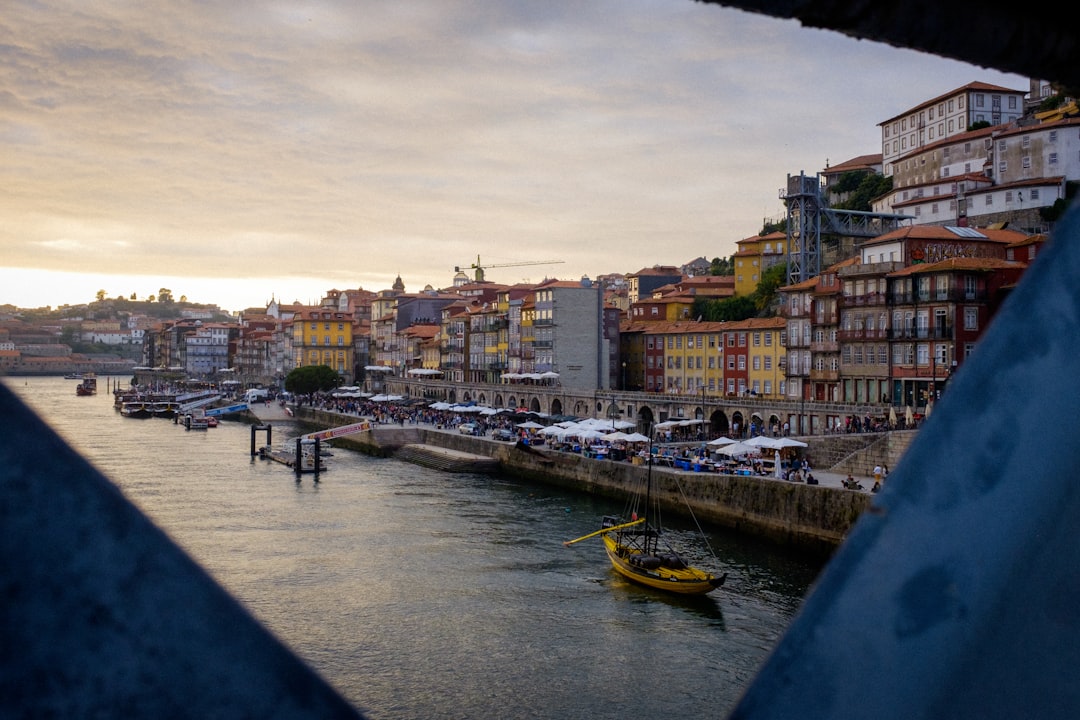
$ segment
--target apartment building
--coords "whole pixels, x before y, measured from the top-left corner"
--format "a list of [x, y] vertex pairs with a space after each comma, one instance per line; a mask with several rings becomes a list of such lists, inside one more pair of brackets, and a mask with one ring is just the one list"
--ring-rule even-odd
[[884, 174], [888, 177], [895, 175], [897, 162], [908, 155], [940, 141], [966, 132], [973, 124], [985, 122], [995, 126], [1017, 121], [1024, 115], [1026, 90], [1016, 90], [981, 82], [972, 82], [919, 104], [879, 123], [881, 131], [882, 162]]
[[294, 367], [317, 365], [326, 365], [338, 373], [344, 385], [352, 382], [354, 369], [353, 318], [351, 314], [329, 307], [310, 307], [297, 311], [292, 320], [292, 350]]
[[734, 256], [734, 295], [747, 296], [755, 292], [763, 272], [774, 265], [786, 262], [789, 248], [786, 232], [774, 232], [763, 235], [756, 235], [737, 241], [737, 250]]

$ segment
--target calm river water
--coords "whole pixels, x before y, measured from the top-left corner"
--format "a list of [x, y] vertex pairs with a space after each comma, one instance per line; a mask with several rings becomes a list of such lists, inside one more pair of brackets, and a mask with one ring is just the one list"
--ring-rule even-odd
[[[730, 573], [726, 586], [706, 598], [678, 599], [628, 584], [611, 571], [598, 539], [567, 548], [561, 543], [597, 528], [601, 515], [622, 510], [619, 503], [501, 477], [450, 474], [337, 449], [317, 484], [306, 474], [299, 483], [288, 467], [250, 457], [251, 428], [233, 420], [207, 431], [187, 431], [165, 419], [127, 419], [114, 412], [107, 378], [100, 378], [98, 396], [75, 397], [75, 381], [58, 378], [8, 378], [3, 381], [211, 573], [224, 586], [371, 720], [410, 718], [590, 718], [726, 716], [791, 619], [820, 567], [747, 540], [716, 532], [708, 537], [720, 564], [709, 568]], [[287, 422], [272, 427], [275, 446], [298, 431]]]

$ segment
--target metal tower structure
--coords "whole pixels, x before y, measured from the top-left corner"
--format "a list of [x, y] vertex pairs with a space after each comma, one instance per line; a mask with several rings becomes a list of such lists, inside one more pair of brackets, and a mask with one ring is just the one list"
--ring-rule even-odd
[[873, 238], [897, 228], [903, 220], [912, 220], [914, 216], [833, 209], [828, 207], [823, 197], [820, 175], [808, 176], [801, 172], [796, 176], [788, 174], [786, 189], [780, 193], [787, 209], [788, 284], [794, 284], [817, 276], [821, 272], [822, 234], [856, 238]]

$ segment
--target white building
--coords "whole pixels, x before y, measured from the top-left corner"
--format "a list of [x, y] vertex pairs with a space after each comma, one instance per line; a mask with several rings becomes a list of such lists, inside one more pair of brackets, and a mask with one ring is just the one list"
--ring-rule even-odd
[[888, 177], [894, 175], [896, 162], [908, 155], [938, 142], [966, 132], [971, 125], [981, 122], [997, 125], [1018, 121], [1023, 115], [1026, 91], [1010, 89], [981, 82], [973, 82], [920, 104], [880, 123], [881, 131], [883, 173]]

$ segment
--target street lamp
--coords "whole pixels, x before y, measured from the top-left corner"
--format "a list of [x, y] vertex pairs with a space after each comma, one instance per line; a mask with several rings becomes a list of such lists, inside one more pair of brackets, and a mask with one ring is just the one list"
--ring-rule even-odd
[[616, 402], [613, 401], [609, 406], [607, 413], [612, 422], [612, 429], [615, 430], [616, 428], [615, 424], [620, 415], [622, 414], [617, 405]]

